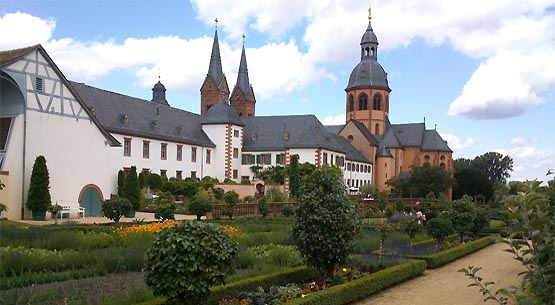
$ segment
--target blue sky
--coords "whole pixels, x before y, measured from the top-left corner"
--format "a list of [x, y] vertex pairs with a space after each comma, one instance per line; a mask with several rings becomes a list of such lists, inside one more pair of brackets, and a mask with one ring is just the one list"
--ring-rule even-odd
[[[359, 61], [359, 41], [366, 28], [368, 3], [352, 0], [269, 0], [263, 1], [185, 0], [113, 0], [0, 0], [0, 51], [41, 43], [68, 79], [133, 96], [150, 99], [152, 87], [160, 75], [167, 89], [167, 97], [172, 106], [198, 113], [200, 102], [199, 88], [207, 72], [214, 30], [214, 20], [217, 16], [223, 67], [230, 87], [235, 85], [243, 34], [246, 35], [246, 49], [250, 80], [257, 96], [256, 115], [302, 114], [313, 113], [326, 124], [344, 123], [345, 89], [351, 70]], [[514, 158], [513, 180], [544, 179], [548, 169], [555, 167], [555, 143], [553, 118], [555, 111], [555, 0], [518, 1], [513, 0], [463, 1], [452, 0], [374, 1], [372, 5], [372, 24], [379, 41], [378, 60], [386, 71], [392, 92], [390, 100], [390, 120], [395, 123], [425, 122], [430, 130], [436, 127], [454, 151], [454, 157], [471, 158], [489, 151], [498, 151]]]

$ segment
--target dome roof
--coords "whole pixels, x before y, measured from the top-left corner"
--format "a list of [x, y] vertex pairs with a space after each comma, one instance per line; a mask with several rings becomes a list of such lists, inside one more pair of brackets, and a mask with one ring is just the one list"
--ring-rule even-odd
[[219, 103], [212, 106], [207, 112], [205, 118], [204, 116], [203, 124], [231, 124], [241, 126], [245, 125], [241, 121], [239, 116], [236, 110], [232, 107], [223, 99]]
[[362, 60], [353, 70], [350, 76], [348, 85], [346, 90], [359, 87], [381, 87], [390, 90], [387, 79], [387, 75], [385, 71], [381, 65], [376, 61], [367, 58]]
[[371, 25], [371, 23], [370, 21], [366, 30], [361, 39], [361, 45], [369, 43], [378, 44], [378, 40], [377, 37], [374, 32]]
[[165, 90], [165, 87], [159, 80], [154, 86], [152, 90], [161, 89]]

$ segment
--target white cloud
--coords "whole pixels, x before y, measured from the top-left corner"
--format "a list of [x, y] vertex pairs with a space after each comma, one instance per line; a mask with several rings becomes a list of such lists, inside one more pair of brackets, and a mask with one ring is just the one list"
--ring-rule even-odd
[[0, 16], [0, 32], [2, 36], [0, 40], [0, 50], [19, 48], [46, 42], [51, 38], [56, 22], [52, 20], [47, 20], [36, 17], [26, 13], [17, 12], [15, 13], [10, 13]]
[[529, 146], [524, 147], [517, 147], [505, 150], [502, 149], [497, 151], [505, 155], [509, 155], [513, 160], [513, 171], [510, 180], [516, 180], [520, 181], [537, 179], [541, 181], [546, 181], [546, 174], [549, 169], [555, 168], [555, 149], [539, 149]]
[[522, 146], [532, 144], [534, 144], [538, 142], [538, 140], [537, 138], [525, 139], [527, 138], [518, 137], [511, 139], [509, 142], [510, 144], [518, 146]]
[[443, 139], [447, 141], [449, 147], [456, 153], [458, 153], [458, 151], [463, 150], [470, 147], [475, 143], [474, 139], [470, 137], [466, 138], [466, 140], [462, 141], [459, 137], [453, 134], [440, 134]]
[[345, 124], [345, 115], [343, 114], [338, 114], [340, 115], [332, 116], [328, 116], [321, 120], [322, 124], [325, 125], [340, 125]]

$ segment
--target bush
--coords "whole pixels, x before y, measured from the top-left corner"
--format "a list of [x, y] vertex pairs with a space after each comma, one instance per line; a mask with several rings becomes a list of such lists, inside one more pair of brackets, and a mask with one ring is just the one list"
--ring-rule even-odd
[[266, 193], [266, 196], [269, 197], [272, 202], [284, 202], [286, 201], [286, 197], [284, 193], [281, 192], [278, 188], [274, 187], [270, 187]]
[[264, 196], [258, 199], [258, 207], [259, 211], [262, 215], [262, 217], [266, 217], [270, 212], [270, 205], [269, 205], [267, 197]]
[[190, 213], [196, 215], [197, 219], [197, 220], [201, 220], [201, 217], [205, 215], [208, 212], [212, 211], [212, 205], [208, 199], [208, 196], [206, 191], [201, 191], [196, 195], [195, 195], [190, 203], [188, 208]]
[[161, 177], [157, 174], [153, 173], [149, 173], [145, 180], [145, 185], [148, 185], [151, 189], [158, 190], [162, 187], [162, 182]]
[[237, 253], [237, 244], [226, 234], [214, 224], [195, 221], [189, 221], [159, 232], [152, 247], [147, 250], [145, 255], [147, 263], [145, 281], [153, 290], [154, 295], [168, 297], [168, 304], [200, 304], [210, 293], [210, 287], [216, 284], [223, 284], [225, 276], [233, 272], [233, 260]]
[[285, 204], [282, 208], [282, 210], [283, 216], [288, 217], [293, 216], [295, 213], [296, 207], [292, 204]]
[[236, 205], [239, 201], [239, 194], [234, 191], [229, 191], [224, 194], [224, 200], [226, 203], [226, 207], [224, 207], [222, 214], [226, 216], [230, 219], [233, 219], [233, 217], [235, 213], [235, 207]]
[[45, 157], [39, 154], [36, 158], [33, 166], [28, 193], [27, 208], [32, 211], [46, 211], [51, 204], [51, 198], [49, 190], [50, 189], [49, 182], [49, 175]]
[[138, 211], [140, 209], [141, 199], [142, 194], [139, 186], [139, 182], [135, 166], [132, 166], [130, 170], [126, 175], [124, 182], [123, 188], [122, 197], [128, 199], [131, 203], [135, 211]]
[[249, 195], [248, 195], [243, 198], [243, 202], [247, 203], [251, 203], [255, 201], [254, 197]]
[[155, 218], [159, 220], [174, 220], [175, 218], [174, 214], [177, 208], [173, 200], [173, 196], [168, 192], [161, 194], [155, 201], [156, 205], [157, 203], [157, 208], [155, 212]]
[[405, 208], [404, 202], [400, 199], [396, 201], [395, 206], [395, 210], [398, 212], [403, 212]]
[[247, 185], [251, 184], [250, 180], [247, 178], [243, 178], [240, 183], [246, 185]]
[[437, 240], [437, 244], [439, 245], [443, 243], [446, 237], [454, 233], [453, 227], [450, 219], [446, 218], [438, 217], [439, 218], [434, 218], [428, 221], [426, 225], [426, 229], [428, 234]]
[[133, 206], [128, 199], [124, 198], [116, 198], [104, 201], [101, 206], [102, 211], [105, 217], [118, 223], [121, 218], [127, 213], [133, 209]]
[[299, 193], [295, 222], [292, 229], [292, 237], [303, 256], [307, 258], [307, 263], [329, 276], [331, 276], [336, 264], [344, 262], [352, 249], [352, 242], [358, 229], [358, 220], [355, 213], [354, 204], [348, 200], [344, 193], [344, 189], [342, 181], [342, 174], [338, 168], [328, 166], [324, 166], [303, 179]]

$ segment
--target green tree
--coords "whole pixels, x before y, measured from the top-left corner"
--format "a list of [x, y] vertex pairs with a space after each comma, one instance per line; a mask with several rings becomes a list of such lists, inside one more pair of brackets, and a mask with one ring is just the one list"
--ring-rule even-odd
[[467, 196], [463, 196], [463, 198], [453, 201], [451, 215], [451, 223], [452, 221], [454, 231], [459, 234], [461, 243], [464, 240], [467, 233], [472, 231], [474, 227], [474, 223], [476, 216], [475, 208], [472, 201], [472, 197]]
[[302, 255], [307, 258], [307, 263], [313, 266], [328, 276], [331, 276], [336, 265], [344, 262], [351, 251], [353, 238], [358, 228], [358, 220], [355, 214], [354, 204], [345, 196], [341, 171], [336, 167], [324, 166], [303, 179], [300, 187], [295, 221], [292, 230], [292, 237]]
[[235, 213], [235, 207], [239, 201], [239, 194], [232, 190], [233, 191], [229, 191], [224, 194], [224, 200], [226, 204], [224, 208], [223, 213], [224, 215], [228, 216], [229, 219], [233, 219], [233, 217]]
[[155, 213], [155, 219], [160, 220], [175, 220], [175, 212], [177, 208], [176, 204], [174, 203], [174, 199], [172, 194], [168, 192], [162, 192], [154, 201], [157, 206]]
[[450, 173], [443, 169], [442, 168], [428, 165], [425, 165], [421, 167], [412, 167], [412, 174], [410, 178], [411, 183], [416, 191], [415, 194], [418, 197], [422, 197], [426, 196], [430, 192], [434, 193], [436, 197], [446, 193], [450, 187], [452, 183]]
[[510, 156], [506, 155], [496, 152], [488, 152], [484, 154], [479, 156], [478, 156], [472, 161], [473, 167], [482, 172], [486, 175], [491, 182], [498, 181], [506, 185], [507, 180], [510, 176], [510, 173], [513, 169], [513, 160]]
[[210, 287], [217, 284], [223, 284], [226, 276], [234, 272], [234, 265], [233, 261], [237, 254], [237, 244], [230, 237], [214, 224], [195, 221], [187, 221], [158, 233], [153, 244], [146, 252], [145, 282], [153, 291], [155, 296], [164, 296], [168, 298], [167, 304], [208, 304], [207, 300], [210, 293]]
[[458, 158], [453, 161], [454, 166], [454, 170], [455, 174], [459, 172], [464, 169], [472, 169], [474, 168], [473, 163], [472, 165], [473, 160], [464, 158]]
[[490, 200], [493, 195], [494, 191], [492, 182], [488, 178], [485, 174], [478, 170], [473, 168], [466, 168], [460, 170], [454, 174], [455, 182], [453, 188], [453, 199], [458, 199], [465, 195], [473, 196], [474, 197], [479, 195], [484, 196], [486, 202]]
[[475, 238], [479, 237], [478, 236], [479, 231], [488, 226], [490, 218], [486, 210], [482, 208], [475, 208], [475, 217], [473, 223], [472, 230], [471, 230]]
[[128, 212], [133, 209], [133, 206], [128, 199], [124, 198], [115, 198], [113, 199], [107, 200], [102, 203], [101, 208], [104, 216], [111, 220], [112, 220], [116, 223], [119, 223], [119, 220]]
[[426, 227], [427, 233], [436, 240], [439, 247], [449, 235], [453, 234], [454, 231], [452, 223], [450, 219], [442, 217], [438, 217], [430, 220], [427, 222]]
[[51, 204], [51, 198], [49, 190], [50, 189], [49, 182], [49, 174], [47, 166], [45, 157], [41, 155], [36, 157], [33, 167], [31, 175], [27, 201], [27, 208], [32, 211], [40, 211], [38, 212], [46, 211]]
[[209, 199], [208, 200], [208, 195], [207, 191], [203, 190], [201, 190], [193, 197], [188, 207], [190, 213], [196, 215], [198, 221], [200, 221], [202, 216], [203, 216], [208, 212], [212, 211], [212, 205]]
[[262, 197], [258, 199], [258, 208], [263, 217], [266, 217], [270, 212], [270, 206], [268, 200], [266, 196], [262, 196]]
[[124, 182], [122, 195], [121, 197], [128, 199], [132, 204], [135, 211], [139, 210], [141, 202], [141, 191], [135, 166], [132, 166], [128, 173], [126, 175]]
[[154, 190], [158, 190], [161, 189], [162, 185], [162, 181], [160, 176], [157, 174], [153, 173], [149, 173], [146, 178], [145, 185], [149, 186], [150, 188]]
[[298, 193], [300, 185], [299, 166], [298, 159], [299, 161], [299, 155], [294, 154], [291, 157], [289, 168], [289, 190], [291, 194], [292, 197], [296, 197]]
[[117, 181], [118, 191], [118, 196], [121, 197], [122, 197], [123, 191], [123, 187], [125, 179], [125, 171], [121, 170], [118, 171]]

